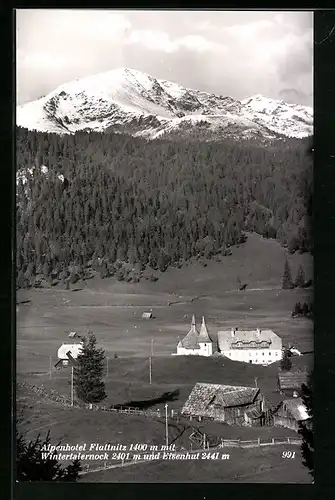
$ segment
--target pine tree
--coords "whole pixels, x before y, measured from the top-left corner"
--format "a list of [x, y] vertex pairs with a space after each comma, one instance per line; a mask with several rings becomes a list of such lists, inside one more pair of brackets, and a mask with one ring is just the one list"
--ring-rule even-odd
[[76, 388], [76, 394], [79, 399], [87, 403], [99, 403], [107, 397], [105, 390], [105, 384], [103, 380], [104, 372], [104, 361], [105, 357], [103, 349], [96, 347], [96, 338], [93, 332], [89, 331], [87, 337], [83, 337], [82, 342], [83, 342], [81, 351], [77, 358], [77, 364], [74, 368], [74, 384]]
[[308, 316], [309, 312], [309, 307], [307, 303], [308, 302], [304, 302], [303, 306], [302, 307], [302, 313], [304, 316]]
[[300, 302], [298, 302], [297, 304], [296, 302], [294, 309], [292, 313], [292, 316], [297, 316], [301, 314], [302, 312], [302, 310]]
[[280, 362], [280, 366], [282, 371], [288, 371], [290, 370], [292, 366], [292, 362], [290, 358], [290, 354], [288, 350], [286, 348], [283, 353], [283, 354], [282, 358]]
[[282, 288], [285, 289], [290, 289], [294, 288], [294, 286], [292, 282], [292, 279], [291, 272], [288, 260], [286, 257], [284, 268], [284, 272], [282, 282]]
[[294, 285], [295, 287], [304, 288], [305, 284], [305, 276], [303, 268], [301, 264], [300, 264], [298, 268], [296, 279]]
[[72, 461], [72, 464], [64, 468], [62, 468], [58, 460], [50, 456], [48, 449], [50, 442], [50, 432], [47, 433], [46, 438], [42, 441], [39, 434], [34, 441], [26, 442], [22, 434], [16, 431], [16, 453], [17, 475], [17, 480], [22, 481], [75, 481], [79, 479], [79, 473], [82, 469], [79, 460]]
[[308, 468], [309, 472], [314, 480], [314, 450], [313, 427], [313, 391], [312, 380], [313, 374], [310, 374], [307, 383], [307, 385], [303, 384], [301, 397], [304, 404], [309, 417], [309, 419], [304, 421], [299, 422], [299, 427], [298, 431], [302, 438], [302, 442], [301, 449], [303, 460], [303, 465]]

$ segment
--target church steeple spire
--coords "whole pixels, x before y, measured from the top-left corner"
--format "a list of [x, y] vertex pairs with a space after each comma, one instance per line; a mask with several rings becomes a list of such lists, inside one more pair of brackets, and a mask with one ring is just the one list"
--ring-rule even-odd
[[198, 341], [198, 342], [202, 342], [205, 343], [211, 342], [211, 340], [209, 336], [204, 316], [202, 318], [202, 322], [199, 336]]
[[196, 328], [196, 323], [195, 316], [193, 313], [192, 317], [191, 328], [194, 329]]

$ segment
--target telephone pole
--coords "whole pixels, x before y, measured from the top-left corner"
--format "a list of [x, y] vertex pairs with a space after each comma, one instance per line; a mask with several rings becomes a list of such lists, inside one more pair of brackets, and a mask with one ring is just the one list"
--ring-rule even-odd
[[73, 381], [73, 365], [71, 368], [71, 406], [73, 406], [74, 402], [74, 397], [73, 384], [74, 386]]
[[152, 382], [152, 366], [153, 350], [153, 345], [154, 339], [152, 339], [151, 342], [151, 356], [149, 358], [149, 384], [153, 383]]
[[168, 408], [168, 404], [165, 404], [165, 434], [166, 442], [166, 446], [168, 446], [168, 410], [167, 412]]
[[49, 367], [50, 379], [52, 378], [52, 358], [50, 355], [49, 363]]

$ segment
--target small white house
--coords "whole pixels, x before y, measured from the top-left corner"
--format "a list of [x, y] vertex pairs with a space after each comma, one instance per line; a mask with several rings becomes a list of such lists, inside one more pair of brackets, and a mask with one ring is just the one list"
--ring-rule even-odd
[[255, 330], [240, 330], [236, 328], [218, 332], [218, 345], [220, 353], [232, 360], [255, 364], [267, 365], [280, 360], [282, 357], [282, 339], [270, 329], [262, 330], [258, 328]]
[[68, 363], [70, 358], [68, 357], [68, 353], [70, 353], [70, 355], [73, 359], [77, 358], [82, 349], [82, 343], [78, 343], [74, 344], [62, 344], [58, 350], [57, 354], [59, 359], [65, 367]]
[[196, 325], [195, 317], [193, 314], [192, 318], [191, 329], [183, 339], [178, 343], [177, 348], [177, 355], [192, 355], [211, 356], [213, 353], [213, 348], [212, 341], [209, 336], [204, 317], [202, 317], [202, 322], [200, 330], [200, 334], [197, 330]]

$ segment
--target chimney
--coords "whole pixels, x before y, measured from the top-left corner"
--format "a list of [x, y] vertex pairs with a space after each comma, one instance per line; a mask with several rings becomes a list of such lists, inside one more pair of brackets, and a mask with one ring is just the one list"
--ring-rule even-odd
[[233, 327], [231, 330], [231, 336], [234, 337], [235, 335], [235, 330]]

